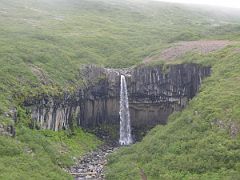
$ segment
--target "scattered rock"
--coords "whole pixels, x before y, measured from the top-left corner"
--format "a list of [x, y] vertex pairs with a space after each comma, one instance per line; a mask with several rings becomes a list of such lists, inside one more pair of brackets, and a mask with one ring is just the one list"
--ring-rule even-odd
[[45, 72], [39, 67], [35, 66], [31, 64], [29, 65], [30, 67], [32, 72], [39, 80], [42, 84], [46, 85], [52, 83], [52, 81], [49, 76], [48, 76], [46, 72]]
[[68, 172], [74, 176], [76, 180], [94, 179], [95, 180], [103, 180], [105, 176], [104, 175], [104, 168], [107, 162], [107, 155], [111, 153], [118, 148], [111, 145], [105, 145], [95, 151], [91, 152], [79, 159], [75, 165], [67, 170]]
[[0, 135], [7, 136], [15, 137], [16, 133], [15, 128], [13, 125], [8, 125], [0, 124]]
[[227, 121], [225, 121], [218, 119], [216, 119], [212, 121], [211, 124], [212, 126], [216, 126], [221, 129], [224, 130], [228, 131], [231, 137], [234, 138], [240, 133], [240, 127], [239, 123], [235, 122], [231, 120]]

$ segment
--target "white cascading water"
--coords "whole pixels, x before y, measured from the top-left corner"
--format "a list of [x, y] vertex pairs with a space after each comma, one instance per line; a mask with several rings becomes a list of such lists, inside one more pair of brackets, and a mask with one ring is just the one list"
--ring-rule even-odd
[[128, 96], [126, 80], [124, 75], [121, 75], [121, 83], [120, 100], [120, 113], [119, 111], [120, 117], [120, 137], [119, 141], [120, 145], [128, 145], [132, 143], [131, 129], [130, 120], [129, 105], [128, 100]]

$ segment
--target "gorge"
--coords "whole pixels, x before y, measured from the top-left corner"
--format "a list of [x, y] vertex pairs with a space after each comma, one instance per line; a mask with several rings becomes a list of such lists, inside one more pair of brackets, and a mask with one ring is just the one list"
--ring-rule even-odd
[[0, 0], [0, 7], [0, 116], [0, 179], [45, 179], [55, 179], [59, 180], [74, 179], [78, 180], [93, 179], [119, 180], [138, 179], [168, 180], [183, 179], [240, 179], [240, 42], [240, 11], [237, 9], [199, 5], [162, 2], [154, 0], [36, 0]]
[[120, 84], [121, 79], [119, 74], [125, 75], [128, 88], [129, 100], [129, 108], [131, 119], [132, 137], [134, 141], [140, 140], [147, 131], [158, 124], [166, 124], [168, 116], [173, 112], [183, 109], [187, 104], [188, 100], [193, 98], [198, 91], [202, 80], [206, 77], [210, 75], [211, 71], [210, 67], [194, 64], [178, 64], [176, 65], [165, 65], [145, 66], [143, 65], [132, 68], [124, 69], [112, 69], [104, 68], [93, 65], [84, 66], [80, 71], [85, 85], [73, 93], [66, 93], [62, 96], [51, 96], [43, 95], [36, 98], [30, 98], [25, 101], [24, 105], [28, 110], [34, 122], [43, 129], [51, 129], [56, 131], [62, 129], [66, 129], [75, 124], [89, 130], [94, 130], [103, 126], [107, 126], [114, 130], [115, 138], [118, 138], [119, 125], [120, 119], [119, 115], [120, 103]]

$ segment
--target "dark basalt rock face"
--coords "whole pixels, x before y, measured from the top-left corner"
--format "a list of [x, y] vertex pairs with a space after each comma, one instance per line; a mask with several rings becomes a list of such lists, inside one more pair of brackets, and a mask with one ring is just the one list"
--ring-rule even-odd
[[15, 137], [16, 132], [14, 126], [12, 125], [8, 125], [0, 124], [0, 135], [5, 136]]
[[195, 64], [179, 64], [181, 65], [157, 66], [143, 66], [130, 69], [109, 69], [92, 66], [87, 66], [81, 69], [81, 77], [84, 77], [85, 87], [80, 88], [75, 93], [70, 95], [66, 93], [63, 97], [52, 97], [46, 96], [38, 99], [30, 100], [26, 100], [24, 104], [30, 111], [33, 119], [40, 127], [48, 129], [57, 130], [67, 128], [76, 122], [80, 126], [89, 129], [93, 129], [104, 124], [111, 125], [118, 125], [120, 120], [119, 115], [120, 73], [126, 76], [128, 87], [130, 112], [133, 134], [138, 138], [141, 133], [153, 127], [157, 124], [166, 124], [168, 116], [174, 111], [178, 111], [185, 107], [189, 99], [195, 96], [199, 89], [202, 79], [210, 75], [211, 68]]

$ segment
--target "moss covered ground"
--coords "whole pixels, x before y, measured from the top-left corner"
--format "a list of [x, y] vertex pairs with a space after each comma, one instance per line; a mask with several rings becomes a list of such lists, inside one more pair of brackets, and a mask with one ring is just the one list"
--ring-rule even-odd
[[[160, 53], [164, 49], [179, 41], [188, 41], [204, 39], [222, 39], [236, 41], [240, 40], [239, 31], [240, 27], [239, 12], [232, 10], [227, 10], [153, 2], [139, 1], [93, 0], [21, 0], [0, 0], [0, 124], [14, 124], [12, 119], [4, 115], [12, 108], [19, 107], [25, 98], [41, 94], [58, 95], [65, 91], [71, 91], [82, 84], [79, 70], [83, 64], [97, 64], [102, 66], [122, 68], [141, 64], [144, 58]], [[139, 178], [139, 168], [143, 169], [149, 179], [200, 179], [239, 178], [239, 136], [232, 137], [229, 128], [232, 124], [238, 127], [239, 121], [239, 48], [237, 44], [219, 52], [206, 55], [194, 54], [190, 53], [175, 62], [195, 62], [212, 65], [213, 75], [205, 81], [198, 96], [191, 102], [186, 110], [171, 116], [169, 125], [163, 127], [159, 126], [152, 130], [143, 141], [129, 148], [124, 148], [110, 158], [108, 179], [130, 179]], [[0, 137], [0, 179], [65, 179], [72, 178], [61, 168], [73, 164], [73, 157], [78, 157], [100, 144], [97, 138], [81, 130], [53, 132], [42, 130], [38, 131], [30, 129], [26, 123], [28, 119], [23, 109], [19, 125], [15, 125], [17, 134], [16, 138]], [[225, 128], [218, 128], [219, 124], [223, 123]]]
[[182, 112], [175, 113], [170, 116], [168, 125], [162, 126], [157, 126], [146, 135], [142, 142], [137, 143], [130, 147], [123, 148], [109, 157], [108, 172], [107, 179], [140, 179], [140, 170], [143, 170], [148, 179], [236, 179], [240, 179], [240, 102], [240, 62], [240, 55], [238, 51], [239, 45], [234, 45], [216, 53], [209, 55], [189, 54], [184, 57], [182, 61], [193, 62], [193, 61], [212, 66], [212, 75], [204, 81], [199, 93]]

